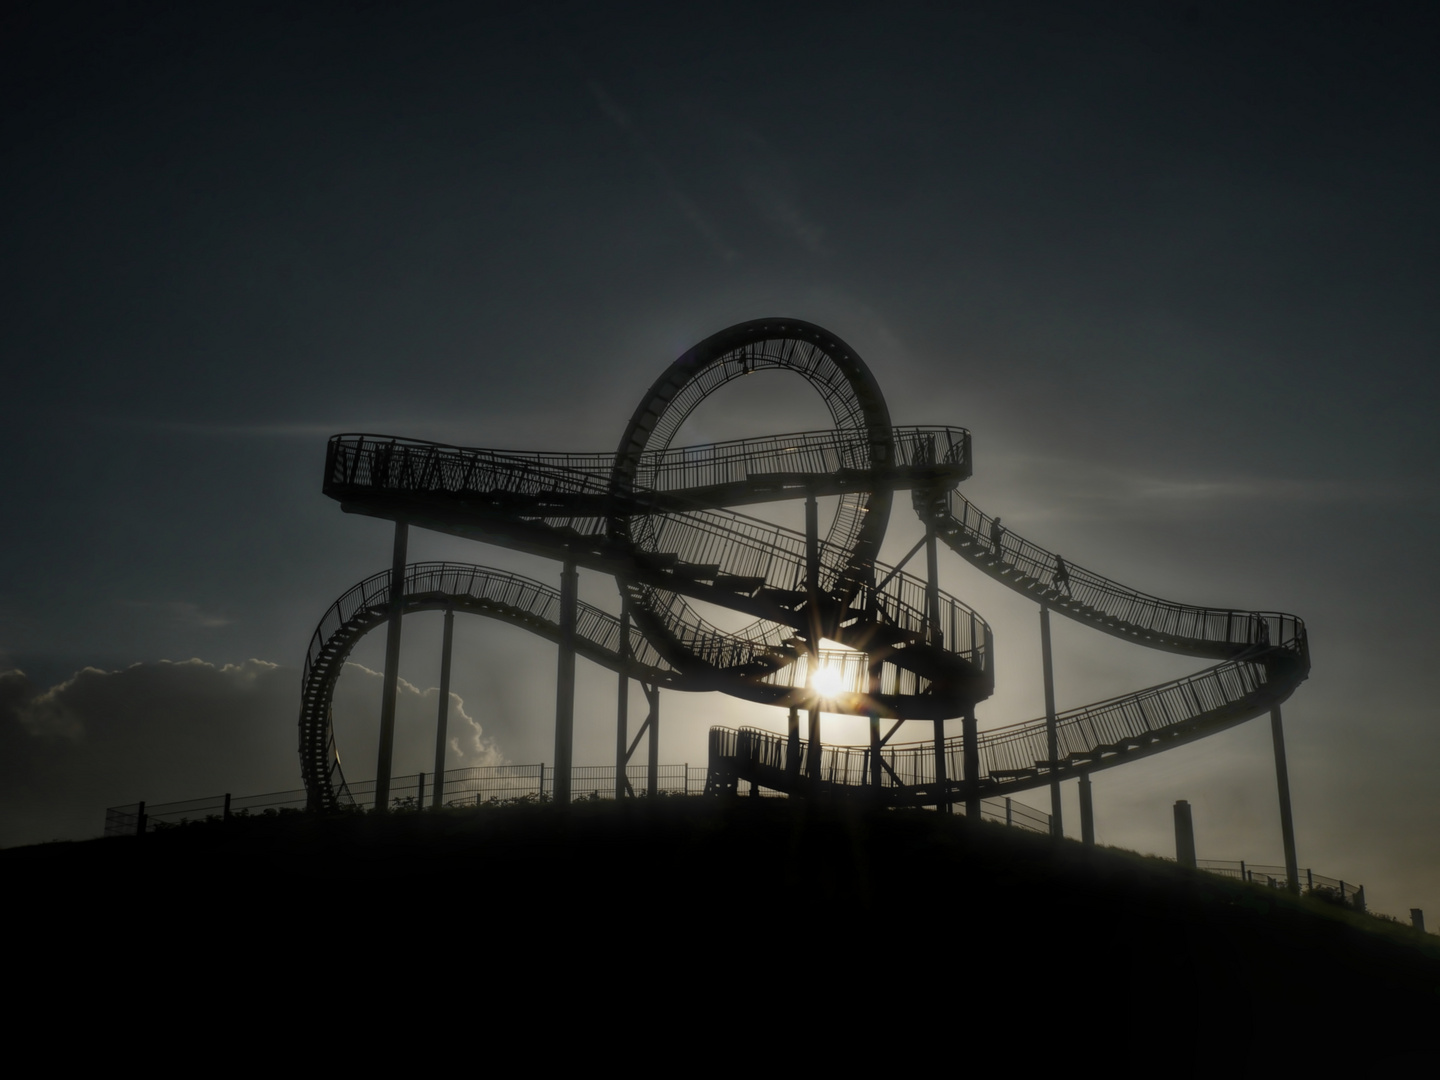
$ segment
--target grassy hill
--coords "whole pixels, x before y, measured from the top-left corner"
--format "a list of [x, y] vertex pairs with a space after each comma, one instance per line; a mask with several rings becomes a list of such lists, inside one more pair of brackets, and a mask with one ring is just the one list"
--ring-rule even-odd
[[14, 925], [58, 943], [68, 968], [147, 997], [263, 971], [275, 994], [387, 987], [390, 1013], [414, 1012], [422, 1001], [468, 1001], [492, 1019], [567, 1002], [566, 1029], [644, 1040], [635, 1015], [660, 1008], [672, 1033], [703, 1044], [714, 1040], [713, 1025], [786, 1025], [805, 1032], [800, 1061], [854, 1063], [903, 1032], [901, 1043], [875, 1060], [1005, 1066], [1092, 1059], [1120, 1073], [1158, 1068], [1185, 1076], [1354, 1057], [1383, 1072], [1425, 1052], [1440, 1003], [1440, 938], [1321, 902], [1180, 868], [1169, 862], [925, 812], [876, 812], [774, 800], [660, 799], [653, 801], [314, 818], [297, 814], [178, 828], [140, 838], [43, 845], [0, 852]]

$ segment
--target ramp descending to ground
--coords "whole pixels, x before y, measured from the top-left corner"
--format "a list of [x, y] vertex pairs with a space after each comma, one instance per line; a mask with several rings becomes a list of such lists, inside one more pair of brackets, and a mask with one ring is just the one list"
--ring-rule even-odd
[[[1146, 596], [1074, 567], [1065, 589], [1054, 556], [1008, 533], [993, 551], [989, 521], [954, 489], [971, 473], [969, 432], [954, 427], [894, 427], [874, 377], [849, 347], [819, 327], [791, 320], [761, 320], [723, 330], [688, 352], [664, 371], [635, 410], [614, 455], [483, 450], [376, 435], [338, 435], [329, 442], [324, 490], [348, 511], [395, 520], [612, 574], [621, 592], [622, 617], [579, 603], [568, 635], [565, 597], [549, 585], [479, 566], [435, 562], [407, 567], [398, 598], [401, 612], [448, 608], [506, 620], [645, 683], [686, 691], [720, 690], [756, 702], [873, 717], [940, 721], [974, 715], [975, 704], [993, 692], [993, 640], [987, 624], [972, 610], [925, 579], [877, 561], [895, 491], [909, 491], [933, 545], [942, 541], [981, 570], [1070, 617], [1142, 644], [1222, 661], [1196, 676], [1063, 715], [1060, 755], [1049, 761], [1034, 723], [972, 737], [970, 776], [961, 740], [937, 741], [936, 747], [888, 746], [875, 734], [869, 748], [800, 748], [796, 741], [758, 732], [712, 732], [712, 789], [725, 790], [743, 778], [781, 790], [863, 790], [893, 802], [945, 802], [981, 787], [988, 793], [1035, 785], [1055, 773], [1107, 764], [1237, 723], [1289, 695], [1308, 670], [1303, 624], [1293, 616], [1184, 607]], [[307, 658], [300, 723], [302, 769], [313, 801], [330, 803], [344, 791], [329, 713], [334, 681], [354, 641], [394, 612], [394, 581], [384, 572], [350, 589], [321, 621]], [[834, 429], [687, 447], [671, 446], [687, 417], [730, 381], [767, 372], [798, 374], [817, 391], [834, 420]], [[806, 500], [807, 529], [789, 530], [734, 509], [791, 499]], [[754, 621], [739, 631], [724, 631], [702, 616], [696, 601], [744, 614]], [[816, 500], [829, 495], [839, 504], [827, 530], [819, 527]]]

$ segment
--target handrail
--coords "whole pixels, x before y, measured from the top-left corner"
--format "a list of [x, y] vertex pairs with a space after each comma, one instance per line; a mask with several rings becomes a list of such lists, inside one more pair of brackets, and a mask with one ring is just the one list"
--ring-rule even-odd
[[[957, 491], [945, 494], [943, 511], [928, 510], [944, 527], [942, 534], [957, 553], [1019, 591], [1041, 595], [1057, 611], [1093, 622], [1112, 619], [1131, 635], [1152, 634], [1169, 639], [1169, 644], [1202, 643], [1243, 647], [1274, 645], [1299, 653], [1307, 649], [1304, 621], [1289, 613], [1195, 606], [1169, 601], [1119, 583], [1069, 561], [1064, 562], [1068, 583], [1056, 579], [1061, 562], [1054, 553], [1004, 527], [1000, 531], [1000, 551], [997, 558], [992, 539], [995, 521]], [[926, 514], [920, 493], [916, 494], [917, 509]]]

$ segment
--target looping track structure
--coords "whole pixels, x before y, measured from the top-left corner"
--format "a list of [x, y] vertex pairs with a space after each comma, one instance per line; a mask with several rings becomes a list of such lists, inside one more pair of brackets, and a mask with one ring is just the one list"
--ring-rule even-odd
[[[354, 586], [332, 605], [315, 631], [304, 670], [300, 724], [301, 771], [314, 806], [346, 797], [329, 713], [334, 684], [346, 656], [365, 632], [388, 623], [397, 651], [400, 616], [422, 610], [468, 611], [515, 624], [561, 645], [561, 707], [557, 709], [557, 767], [568, 763], [564, 658], [578, 654], [621, 674], [654, 690], [717, 691], [790, 710], [789, 737], [753, 730], [712, 730], [709, 791], [734, 790], [740, 780], [800, 794], [855, 793], [895, 804], [947, 804], [1033, 787], [1173, 746], [1252, 718], [1285, 700], [1309, 673], [1305, 626], [1295, 615], [1185, 606], [1150, 596], [1073, 565], [996, 525], [955, 489], [971, 472], [969, 432], [952, 426], [895, 427], [875, 377], [847, 344], [819, 327], [791, 319], [741, 323], [704, 340], [669, 366], [635, 410], [614, 455], [487, 450], [367, 434], [336, 435], [328, 445], [324, 491], [345, 509], [556, 559], [565, 566], [560, 588], [484, 566], [403, 562]], [[980, 615], [935, 585], [938, 544], [1045, 608], [1144, 646], [1219, 661], [1195, 675], [1057, 715], [978, 733], [974, 707], [994, 691], [994, 637]], [[833, 418], [833, 429], [675, 448], [674, 437], [703, 401], [731, 381], [767, 371], [792, 372], [816, 389]], [[895, 568], [878, 562], [895, 491], [908, 490], [927, 535]], [[817, 714], [825, 712], [870, 716], [869, 747], [821, 747]], [[619, 617], [579, 602], [574, 593], [577, 566], [614, 575], [622, 598]], [[745, 515], [735, 507], [805, 499], [806, 530], [796, 531]], [[881, 719], [934, 721], [933, 742], [893, 745], [879, 735]], [[724, 631], [702, 616], [694, 601], [716, 605], [755, 620], [739, 631]], [[834, 518], [821, 536], [817, 499], [837, 496]], [[923, 579], [903, 569], [925, 545], [929, 570]], [[800, 746], [796, 715], [810, 709], [810, 745]], [[966, 721], [962, 737], [945, 739], [942, 722], [958, 716]]]

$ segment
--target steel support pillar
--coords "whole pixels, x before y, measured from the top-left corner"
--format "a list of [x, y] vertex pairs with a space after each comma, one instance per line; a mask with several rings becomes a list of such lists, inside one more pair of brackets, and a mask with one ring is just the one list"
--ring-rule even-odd
[[642, 682], [641, 686], [646, 695], [649, 711], [647, 720], [648, 728], [648, 766], [647, 795], [651, 798], [658, 797], [658, 773], [659, 749], [658, 742], [659, 714], [659, 685], [647, 686]]
[[575, 629], [577, 610], [578, 576], [574, 562], [567, 560], [563, 565], [561, 577], [559, 622], [560, 634], [557, 679], [557, 696], [555, 734], [555, 764], [553, 786], [553, 797], [556, 804], [564, 806], [570, 803], [573, 756], [574, 685], [575, 669]]
[[818, 783], [821, 778], [821, 762], [822, 754], [820, 712], [818, 708], [809, 708], [807, 712], [808, 721], [807, 738], [807, 775], [812, 782]]
[[388, 812], [390, 782], [392, 769], [398, 668], [400, 652], [403, 598], [408, 539], [408, 523], [400, 519], [395, 525], [389, 593], [385, 664], [383, 679], [379, 742], [376, 769], [375, 810], [381, 813]]
[[880, 718], [874, 702], [881, 690], [881, 665], [874, 662], [873, 656], [867, 656], [867, 694], [871, 700], [871, 707], [868, 714], [870, 734], [870, 782], [877, 802], [881, 793], [883, 771], [881, 761], [882, 744], [880, 732]]
[[927, 624], [927, 641], [931, 644], [937, 646], [943, 645], [943, 636], [940, 625], [940, 610], [938, 576], [937, 533], [935, 522], [933, 518], [927, 518], [926, 527], [927, 582], [926, 598], [927, 604], [926, 620]]
[[630, 656], [630, 612], [628, 598], [622, 598], [619, 647], [620, 669], [618, 681], [616, 739], [615, 796], [617, 800], [625, 797], [628, 787], [627, 767], [628, 761], [628, 689], [629, 677], [627, 669]]
[[788, 715], [786, 769], [787, 777], [791, 783], [790, 798], [798, 797], [795, 783], [800, 774], [800, 765], [801, 753], [799, 727], [799, 709], [795, 706], [790, 706]]
[[868, 715], [869, 727], [869, 780], [873, 795], [878, 800], [881, 792], [882, 782], [882, 768], [880, 758], [882, 748], [880, 730], [879, 715], [872, 710]]
[[[819, 667], [819, 648], [824, 629], [820, 607], [818, 520], [818, 504], [813, 491], [807, 493], [805, 509], [806, 533], [806, 587], [807, 595], [809, 670], [813, 698], [814, 679]], [[822, 752], [820, 740], [820, 712], [817, 700], [808, 710], [808, 737], [807, 770], [810, 780], [819, 783]]]
[[979, 822], [981, 814], [981, 800], [979, 786], [978, 729], [974, 706], [968, 704], [963, 719], [963, 754], [966, 815], [971, 822]]
[[448, 714], [452, 660], [454, 609], [447, 607], [444, 617], [441, 675], [438, 707], [433, 798], [432, 805], [437, 809], [443, 805], [443, 798], [447, 741]]
[[1275, 760], [1283, 842], [1288, 888], [1293, 891], [1299, 891], [1298, 866], [1288, 776], [1288, 768], [1280, 707], [1277, 703], [1271, 710], [1271, 726]]
[[1055, 837], [1064, 837], [1060, 781], [1057, 773], [1058, 745], [1049, 614], [1049, 607], [1042, 603], [1040, 609], [1043, 678], [1046, 718], [1047, 759], [1050, 763], [1051, 835]]
[[948, 794], [948, 773], [945, 749], [945, 732], [943, 719], [935, 719], [934, 724], [934, 742], [933, 746], [935, 763], [936, 799], [936, 810], [942, 813], [952, 813], [953, 809]]
[[1088, 772], [1082, 772], [1079, 778], [1079, 796], [1082, 840], [1083, 844], [1093, 846], [1095, 842], [1093, 805], [1091, 780]]

